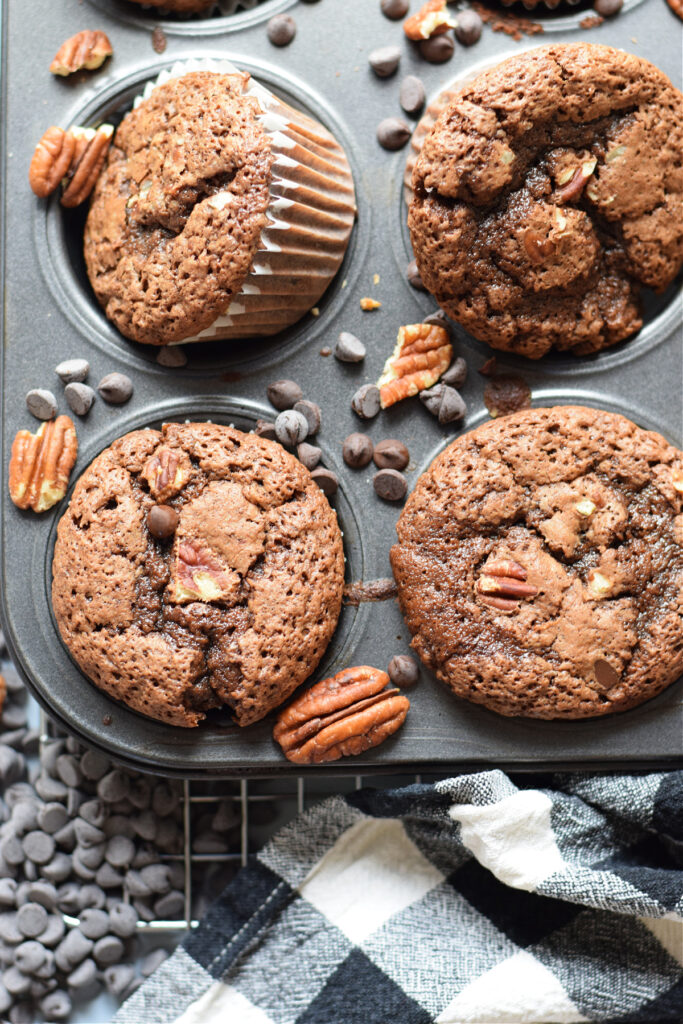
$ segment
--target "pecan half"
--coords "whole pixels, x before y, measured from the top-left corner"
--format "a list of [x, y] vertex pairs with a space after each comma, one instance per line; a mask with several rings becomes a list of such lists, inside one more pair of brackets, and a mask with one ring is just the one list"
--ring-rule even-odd
[[75, 158], [70, 169], [70, 179], [63, 193], [60, 201], [63, 206], [70, 208], [80, 205], [92, 192], [106, 157], [114, 131], [113, 126], [106, 124], [94, 129], [70, 129], [76, 140]]
[[173, 579], [168, 592], [169, 600], [176, 603], [198, 600], [204, 602], [219, 600], [231, 594], [235, 590], [232, 580], [211, 550], [194, 541], [186, 539], [178, 543], [173, 573]]
[[29, 183], [32, 190], [38, 197], [45, 198], [55, 190], [70, 168], [76, 147], [76, 140], [72, 133], [52, 125], [45, 132], [36, 147], [29, 168]]
[[563, 186], [558, 189], [557, 196], [560, 203], [572, 202], [580, 197], [586, 184], [591, 178], [595, 169], [597, 161], [594, 157], [578, 165], [566, 184], [559, 180], [557, 182]]
[[60, 47], [51, 64], [49, 69], [54, 75], [65, 76], [84, 69], [93, 70], [101, 66], [107, 57], [111, 56], [113, 52], [112, 46], [106, 34], [98, 30], [83, 30], [65, 41]]
[[403, 26], [405, 35], [414, 42], [429, 38], [434, 35], [441, 34], [457, 26], [457, 19], [449, 14], [447, 6], [447, 0], [428, 0], [417, 13], [406, 19]]
[[158, 504], [163, 504], [170, 498], [181, 491], [190, 478], [191, 472], [191, 465], [185, 452], [165, 446], [161, 446], [148, 458], [142, 471], [141, 475], [148, 483], [151, 492]]
[[71, 419], [63, 414], [55, 420], [44, 422], [34, 435], [27, 430], [20, 430], [16, 435], [13, 443], [9, 467], [9, 490], [12, 501], [21, 509], [30, 509], [39, 513], [49, 509], [64, 497], [68, 486], [69, 476], [77, 457], [78, 445], [75, 427]]
[[421, 323], [399, 327], [395, 350], [386, 362], [378, 383], [381, 407], [386, 408], [401, 400], [414, 395], [433, 386], [448, 367], [452, 359], [453, 351], [447, 329], [435, 324]]
[[378, 745], [402, 726], [410, 705], [409, 699], [398, 695], [398, 689], [384, 689], [390, 680], [387, 673], [368, 666], [360, 666], [346, 669], [316, 684], [280, 713], [273, 732], [274, 739], [280, 744], [287, 759], [296, 763], [314, 764], [335, 760], [345, 755], [356, 755]]
[[483, 603], [498, 610], [510, 612], [516, 610], [521, 600], [535, 597], [538, 592], [538, 588], [526, 582], [527, 572], [524, 567], [512, 559], [505, 558], [491, 561], [484, 567], [485, 571], [480, 575], [476, 583], [476, 589]]

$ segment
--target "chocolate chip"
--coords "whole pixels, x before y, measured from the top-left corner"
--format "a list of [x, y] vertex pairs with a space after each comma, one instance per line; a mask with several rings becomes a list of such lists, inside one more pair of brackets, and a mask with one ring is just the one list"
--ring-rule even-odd
[[388, 469], [401, 470], [405, 469], [409, 462], [410, 457], [408, 448], [400, 441], [393, 439], [388, 439], [378, 443], [375, 447], [373, 457], [375, 463], [379, 469]]
[[29, 391], [26, 396], [26, 404], [29, 412], [36, 418], [40, 420], [46, 421], [55, 417], [57, 412], [57, 403], [54, 395], [50, 390], [37, 388]]
[[112, 964], [120, 959], [124, 951], [124, 947], [120, 938], [112, 935], [106, 935], [95, 943], [93, 951], [93, 955], [98, 965], [100, 966]]
[[93, 985], [97, 977], [97, 967], [93, 959], [87, 958], [79, 966], [68, 975], [67, 980], [69, 986], [73, 993], [78, 993], [88, 989]]
[[167, 37], [162, 27], [158, 25], [153, 28], [151, 37], [152, 45], [155, 52], [159, 54], [165, 52], [167, 45]]
[[401, 473], [393, 469], [382, 469], [373, 476], [373, 484], [376, 494], [385, 501], [398, 501], [403, 500], [407, 492], [407, 480]]
[[118, 835], [112, 837], [107, 844], [105, 856], [108, 863], [117, 868], [125, 868], [129, 867], [135, 853], [135, 845], [132, 840], [125, 836]]
[[281, 411], [293, 408], [294, 405], [303, 398], [303, 393], [299, 385], [293, 381], [285, 379], [281, 379], [274, 382], [267, 387], [267, 396], [272, 405], [277, 409]]
[[152, 536], [158, 539], [167, 539], [174, 535], [179, 522], [179, 515], [171, 506], [165, 505], [153, 505], [149, 511], [147, 517], [147, 527]]
[[25, 974], [32, 974], [44, 964], [47, 958], [47, 952], [41, 944], [33, 939], [20, 944], [15, 950], [14, 959], [15, 965]]
[[423, 283], [415, 260], [413, 260], [406, 266], [406, 277], [410, 285], [415, 289], [423, 292], [427, 290]]
[[61, 781], [70, 787], [78, 787], [83, 781], [83, 776], [76, 758], [70, 754], [63, 754], [57, 759], [56, 766], [56, 772]]
[[616, 15], [623, 8], [623, 0], [595, 0], [594, 8], [597, 13], [604, 17], [610, 17]]
[[293, 448], [306, 439], [308, 432], [308, 422], [303, 414], [292, 409], [287, 409], [279, 414], [275, 422], [275, 430], [277, 440], [286, 447]]
[[487, 359], [482, 366], [478, 369], [478, 373], [482, 376], [487, 377], [492, 377], [497, 371], [497, 356], [492, 356]]
[[323, 467], [318, 467], [312, 471], [311, 476], [314, 481], [328, 498], [333, 496], [338, 490], [338, 478], [332, 471]]
[[32, 831], [25, 836], [22, 842], [22, 848], [27, 858], [35, 863], [40, 865], [48, 863], [54, 854], [55, 850], [55, 842], [53, 836], [41, 831]]
[[395, 151], [401, 149], [407, 142], [411, 135], [411, 130], [407, 123], [398, 117], [389, 117], [381, 121], [377, 128], [377, 139], [380, 145], [385, 149], [391, 151]]
[[406, 687], [414, 685], [418, 681], [419, 669], [416, 660], [407, 655], [396, 655], [390, 660], [387, 671], [393, 684], [400, 687]]
[[259, 419], [258, 418], [254, 432], [256, 435], [269, 440], [276, 440], [275, 423]]
[[420, 41], [419, 46], [420, 53], [424, 59], [431, 63], [440, 64], [450, 60], [453, 55], [455, 48], [455, 43], [453, 37], [448, 33], [434, 35], [427, 39]]
[[67, 403], [72, 411], [79, 416], [85, 416], [90, 409], [96, 397], [93, 389], [89, 385], [82, 383], [74, 382], [68, 384], [65, 389], [65, 396]]
[[287, 15], [275, 15], [267, 22], [267, 37], [272, 44], [278, 47], [283, 47], [289, 45], [295, 37], [297, 28], [296, 23], [292, 17]]
[[105, 984], [108, 992], [118, 998], [120, 998], [135, 976], [135, 970], [133, 966], [129, 964], [120, 964], [107, 967], [104, 973]]
[[117, 770], [113, 770], [99, 780], [97, 787], [97, 793], [100, 798], [107, 803], [113, 803], [126, 797], [129, 789], [130, 784], [129, 777], [122, 772]]
[[142, 881], [148, 888], [152, 892], [162, 895], [169, 891], [171, 887], [170, 883], [168, 866], [159, 863], [155, 863], [142, 868], [140, 872], [140, 877]]
[[380, 394], [379, 389], [376, 385], [370, 384], [364, 384], [355, 393], [352, 399], [351, 406], [353, 411], [359, 416], [364, 419], [371, 419], [378, 415], [380, 408]]
[[59, 851], [51, 860], [48, 864], [42, 866], [41, 871], [43, 877], [54, 883], [59, 883], [64, 881], [71, 874], [71, 857], [66, 853]]
[[369, 55], [368, 60], [371, 67], [377, 76], [381, 78], [389, 77], [397, 71], [401, 57], [401, 53], [398, 47], [389, 45], [373, 50]]
[[374, 450], [374, 446], [372, 440], [365, 434], [357, 432], [351, 434], [344, 440], [342, 448], [342, 453], [345, 463], [352, 468], [362, 468], [368, 465], [372, 459]]
[[50, 834], [57, 832], [66, 824], [69, 819], [68, 813], [62, 804], [57, 802], [52, 802], [44, 805], [38, 810], [38, 823], [41, 829]]
[[336, 359], [343, 362], [354, 363], [361, 362], [365, 357], [366, 353], [366, 349], [363, 343], [354, 335], [348, 332], [341, 332], [334, 349], [334, 355]]
[[321, 424], [321, 411], [318, 405], [310, 401], [303, 399], [294, 404], [294, 411], [302, 414], [306, 420], [308, 427], [308, 436], [314, 436], [320, 430]]
[[425, 88], [421, 79], [413, 75], [409, 75], [404, 78], [401, 83], [399, 93], [399, 101], [402, 108], [409, 116], [417, 116], [421, 111], [424, 106], [426, 98]]
[[453, 388], [441, 383], [430, 389], [420, 392], [419, 398], [431, 414], [438, 418], [439, 423], [443, 425], [452, 422], [462, 420], [466, 414], [466, 405], [457, 391]]
[[127, 938], [133, 935], [136, 929], [138, 918], [138, 914], [130, 904], [117, 903], [110, 907], [109, 912], [110, 929], [116, 935], [122, 938]]
[[614, 687], [620, 681], [620, 675], [606, 659], [597, 659], [593, 666], [596, 680], [600, 686], [608, 690]]
[[106, 839], [106, 833], [101, 829], [93, 825], [89, 822], [79, 818], [74, 823], [75, 832], [79, 845], [86, 848], [98, 845]]
[[446, 371], [441, 378], [441, 382], [457, 389], [461, 388], [467, 378], [468, 367], [465, 361], [462, 357], [457, 357]]
[[177, 890], [174, 890], [159, 898], [154, 904], [154, 909], [155, 915], [158, 919], [169, 920], [173, 920], [183, 916], [185, 900], [183, 893]]
[[23, 974], [17, 966], [12, 966], [2, 973], [2, 982], [6, 990], [14, 996], [21, 995], [28, 993], [31, 983], [30, 978]]
[[56, 373], [65, 385], [74, 382], [83, 382], [87, 377], [90, 370], [90, 366], [87, 360], [80, 358], [73, 358], [61, 362], [55, 369]]
[[105, 755], [95, 750], [86, 750], [81, 759], [81, 770], [86, 778], [93, 781], [99, 781], [107, 772], [111, 768], [111, 763]]
[[20, 933], [27, 938], [35, 938], [43, 932], [48, 924], [49, 916], [46, 910], [41, 904], [35, 903], [26, 903], [17, 911], [16, 921], [17, 927]]
[[482, 32], [483, 22], [479, 14], [475, 11], [471, 9], [465, 9], [456, 14], [457, 24], [454, 30], [455, 37], [462, 45], [469, 46], [474, 44], [480, 39]]
[[409, 10], [410, 4], [409, 0], [381, 0], [380, 7], [384, 16], [392, 20], [398, 20], [405, 17]]
[[44, 881], [37, 881], [28, 884], [27, 889], [27, 897], [28, 901], [41, 904], [49, 912], [55, 911], [57, 900], [57, 893], [55, 887], [51, 883]]
[[172, 346], [164, 346], [160, 348], [157, 354], [156, 359], [157, 364], [169, 368], [180, 368], [185, 366], [189, 360], [183, 346], [177, 345]]
[[89, 956], [93, 948], [93, 942], [85, 937], [79, 928], [72, 928], [57, 948], [55, 955], [57, 966], [62, 970], [67, 971], [72, 970], [87, 957]]
[[303, 442], [297, 446], [297, 456], [299, 460], [307, 469], [311, 470], [315, 468], [320, 461], [322, 453], [319, 447]]
[[424, 318], [423, 323], [435, 325], [441, 327], [448, 332], [450, 338], [452, 339], [452, 329], [451, 324], [447, 316], [441, 309]]
[[129, 400], [133, 393], [133, 384], [131, 380], [127, 375], [117, 372], [112, 372], [101, 379], [97, 389], [104, 400], [111, 404], [123, 404]]

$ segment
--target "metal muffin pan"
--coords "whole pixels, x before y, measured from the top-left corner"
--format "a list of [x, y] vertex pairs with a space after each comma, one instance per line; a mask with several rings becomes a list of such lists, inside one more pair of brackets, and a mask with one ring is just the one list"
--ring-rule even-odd
[[[622, 47], [652, 60], [680, 86], [680, 25], [663, 0], [635, 0], [616, 18], [586, 33], [576, 28], [586, 10], [568, 7], [565, 18], [539, 13], [536, 20], [553, 27], [553, 34], [515, 42], [486, 28], [477, 46], [457, 49], [452, 62], [437, 67], [424, 62], [404, 44], [400, 24], [385, 20], [374, 0], [325, 1], [309, 4], [264, 0], [250, 10], [201, 20], [165, 21], [117, 0], [34, 0], [29, 19], [23, 0], [3, 0], [2, 135], [5, 192], [2, 248], [4, 311], [2, 446], [5, 480], [12, 438], [19, 427], [38, 427], [24, 406], [30, 387], [51, 387], [68, 413], [54, 368], [62, 359], [83, 355], [90, 361], [92, 384], [114, 369], [130, 374], [136, 389], [124, 408], [97, 401], [85, 421], [75, 419], [81, 447], [72, 482], [99, 451], [129, 429], [176, 419], [211, 419], [246, 428], [269, 413], [265, 386], [278, 377], [294, 378], [323, 409], [323, 462], [338, 473], [342, 485], [334, 503], [343, 529], [349, 582], [390, 576], [389, 553], [400, 508], [377, 500], [371, 486], [372, 468], [353, 472], [341, 460], [341, 440], [353, 430], [365, 430], [376, 440], [397, 436], [410, 447], [409, 485], [459, 431], [441, 427], [414, 398], [363, 424], [350, 410], [350, 398], [359, 384], [377, 379], [401, 324], [415, 322], [436, 307], [431, 298], [409, 287], [403, 273], [410, 256], [401, 181], [407, 150], [389, 155], [375, 143], [375, 126], [383, 117], [399, 113], [397, 79], [378, 80], [369, 69], [366, 55], [376, 46], [394, 42], [404, 50], [399, 75], [415, 73], [424, 79], [430, 97], [479, 65], [538, 44], [582, 39]], [[347, 149], [356, 181], [359, 215], [345, 263], [319, 309], [276, 340], [188, 345], [189, 365], [181, 370], [162, 369], [155, 361], [157, 350], [126, 342], [104, 318], [88, 286], [79, 246], [84, 213], [63, 211], [56, 200], [38, 201], [28, 189], [27, 170], [34, 145], [49, 123], [67, 125], [123, 110], [146, 80], [177, 59], [206, 55], [227, 57], [327, 124]], [[131, 765], [170, 774], [217, 776], [301, 771], [283, 759], [271, 738], [272, 718], [242, 731], [218, 713], [193, 731], [149, 721], [106, 697], [79, 672], [59, 638], [50, 605], [51, 558], [57, 522], [65, 504], [39, 517], [16, 509], [2, 488], [2, 610], [6, 635], [18, 668], [43, 706], [80, 739]], [[339, 773], [458, 768], [494, 763], [509, 768], [666, 766], [681, 756], [683, 744], [683, 684], [680, 680], [652, 701], [621, 714], [581, 722], [550, 722], [506, 718], [456, 699], [423, 668], [406, 723], [395, 737], [364, 756], [321, 769]], [[681, 295], [674, 287], [664, 296], [647, 298], [645, 327], [633, 340], [588, 359], [549, 356], [538, 363], [498, 353], [499, 369], [521, 374], [530, 384], [534, 405], [585, 404], [620, 412], [680, 445], [683, 433], [680, 384], [683, 372]], [[352, 663], [385, 666], [393, 654], [408, 651], [409, 636], [395, 601], [346, 608], [324, 661], [314, 679]], [[104, 28], [114, 44], [115, 56], [101, 71], [63, 82], [46, 70], [61, 41], [82, 28]], [[479, 368], [493, 352], [457, 327], [458, 351], [467, 359], [471, 373], [463, 393], [470, 409], [463, 429], [476, 427], [487, 418]], [[344, 365], [319, 352], [332, 346], [340, 329], [359, 334], [369, 350], [363, 365]], [[290, 47], [278, 51], [267, 42], [264, 20], [286, 8], [297, 19], [298, 35]], [[150, 28], [159, 22], [167, 30], [168, 48], [162, 56], [153, 53]], [[379, 311], [362, 314], [358, 300], [367, 294], [383, 302]]]

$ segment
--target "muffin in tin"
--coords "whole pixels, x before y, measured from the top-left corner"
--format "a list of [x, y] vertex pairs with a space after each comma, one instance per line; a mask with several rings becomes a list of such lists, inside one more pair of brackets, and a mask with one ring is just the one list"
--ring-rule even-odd
[[579, 719], [629, 709], [658, 694], [683, 673], [683, 460], [680, 452], [658, 434], [641, 429], [623, 416], [584, 407], [559, 406], [548, 409], [528, 409], [488, 422], [453, 441], [420, 478], [397, 524], [398, 542], [390, 552], [401, 608], [413, 637], [412, 644], [426, 665], [457, 695], [505, 715], [549, 719]]
[[169, 13], [186, 14], [205, 13], [216, 7], [217, 0], [130, 0], [132, 3], [150, 8], [161, 9], [162, 13], [171, 12]]
[[474, 336], [495, 348], [538, 359], [552, 348], [581, 355], [597, 352], [629, 337], [642, 326], [640, 295], [643, 286], [662, 292], [673, 282], [683, 263], [683, 222], [680, 213], [683, 190], [683, 103], [681, 95], [661, 71], [643, 59], [605, 46], [579, 43], [541, 47], [506, 60], [446, 94], [429, 112], [414, 136], [421, 149], [414, 163], [408, 223], [421, 279], [446, 312]]
[[228, 427], [206, 423], [188, 423], [135, 431], [117, 440], [94, 460], [77, 482], [67, 511], [59, 522], [53, 562], [52, 604], [62, 640], [80, 668], [98, 687], [140, 713], [175, 726], [195, 727], [211, 708], [229, 707], [240, 726], [255, 722], [281, 703], [315, 670], [336, 627], [341, 606], [344, 572], [343, 546], [335, 512], [307, 470], [278, 444]]
[[273, 335], [296, 322], [317, 304], [341, 265], [353, 226], [356, 208], [352, 175], [343, 148], [322, 125], [283, 102], [228, 62], [181, 62], [151, 85], [118, 127], [103, 170], [95, 186], [85, 228], [84, 253], [90, 283], [106, 315], [125, 337], [146, 344], [163, 345], [196, 340], [236, 339]]

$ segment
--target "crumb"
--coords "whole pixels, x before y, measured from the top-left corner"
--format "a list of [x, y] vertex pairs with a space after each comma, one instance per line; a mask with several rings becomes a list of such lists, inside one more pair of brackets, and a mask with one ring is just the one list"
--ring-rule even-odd
[[376, 273], [373, 276], [373, 284], [377, 286], [380, 282], [380, 275]]
[[317, 307], [312, 307], [310, 311], [311, 313], [314, 317], [318, 317], [320, 315], [320, 311], [319, 307], [315, 306]]
[[360, 306], [363, 311], [372, 311], [377, 309], [381, 307], [381, 302], [368, 297], [364, 297], [360, 299]]
[[332, 349], [326, 346], [326, 347], [321, 348], [319, 351], [319, 355], [323, 357], [327, 357], [331, 355], [332, 353]]

